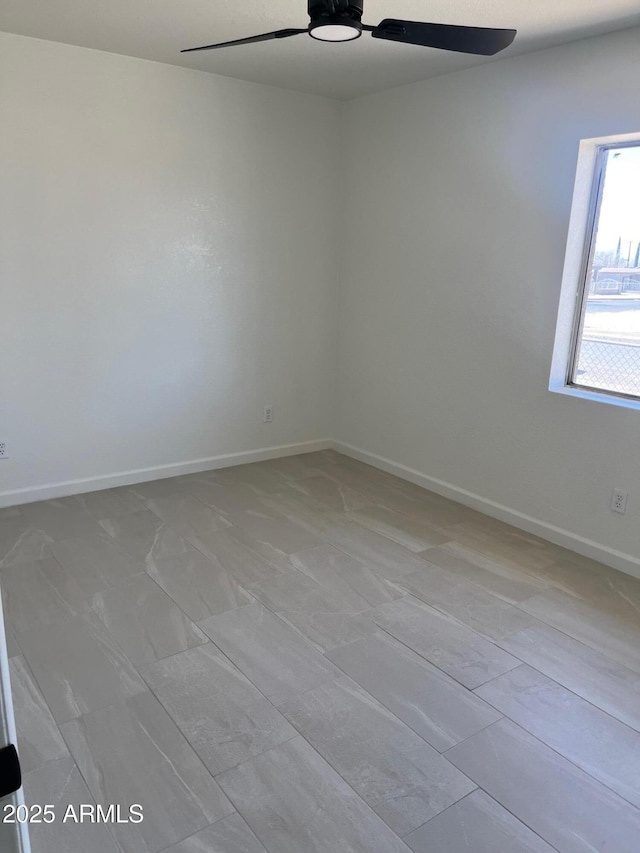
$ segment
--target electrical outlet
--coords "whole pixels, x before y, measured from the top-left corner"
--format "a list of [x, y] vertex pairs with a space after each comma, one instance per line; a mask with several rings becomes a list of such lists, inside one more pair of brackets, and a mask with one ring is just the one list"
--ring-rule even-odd
[[9, 453], [7, 445], [8, 444], [4, 441], [0, 441], [0, 460], [9, 458]]
[[274, 409], [273, 405], [265, 405], [264, 408], [264, 423], [270, 423], [273, 421]]
[[614, 488], [611, 499], [610, 508], [613, 512], [625, 514], [627, 502], [628, 493], [622, 489]]

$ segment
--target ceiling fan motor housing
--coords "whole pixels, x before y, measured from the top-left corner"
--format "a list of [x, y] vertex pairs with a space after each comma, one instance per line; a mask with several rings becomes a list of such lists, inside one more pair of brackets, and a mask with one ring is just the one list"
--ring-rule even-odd
[[362, 32], [361, 20], [363, 12], [363, 0], [308, 0], [308, 11], [311, 21], [309, 31], [312, 36], [316, 30], [316, 37], [323, 38], [320, 34], [323, 28], [348, 28], [354, 32], [352, 38], [358, 37]]

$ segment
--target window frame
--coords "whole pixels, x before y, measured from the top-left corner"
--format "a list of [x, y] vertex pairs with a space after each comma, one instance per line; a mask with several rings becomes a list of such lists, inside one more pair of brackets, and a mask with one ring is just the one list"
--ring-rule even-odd
[[549, 391], [640, 410], [640, 397], [622, 392], [580, 384], [574, 381], [588, 298], [588, 279], [595, 250], [596, 230], [600, 212], [606, 175], [607, 156], [608, 150], [625, 147], [640, 147], [640, 133], [581, 140], [580, 144], [568, 236], [549, 387]]

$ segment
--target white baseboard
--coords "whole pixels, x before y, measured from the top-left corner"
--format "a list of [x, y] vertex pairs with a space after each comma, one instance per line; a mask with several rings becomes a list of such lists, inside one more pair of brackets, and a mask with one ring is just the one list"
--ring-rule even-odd
[[330, 446], [337, 451], [416, 484], [424, 488], [545, 539], [549, 541], [636, 577], [640, 579], [640, 559], [530, 516], [454, 485], [422, 473], [414, 469], [356, 447], [334, 440]]
[[316, 440], [215, 456], [182, 462], [81, 479], [41, 485], [10, 491], [0, 492], [0, 508], [111, 488], [233, 466], [327, 449], [333, 445], [329, 439]]

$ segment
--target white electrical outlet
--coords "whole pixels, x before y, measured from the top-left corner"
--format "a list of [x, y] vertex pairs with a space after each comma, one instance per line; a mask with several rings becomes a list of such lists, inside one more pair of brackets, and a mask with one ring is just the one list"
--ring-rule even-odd
[[270, 423], [273, 421], [274, 409], [273, 405], [265, 405], [264, 408], [264, 423]]
[[627, 502], [628, 493], [622, 489], [614, 488], [611, 499], [610, 508], [613, 512], [625, 514]]
[[4, 441], [0, 441], [0, 460], [9, 458], [9, 453], [7, 445], [8, 444]]

